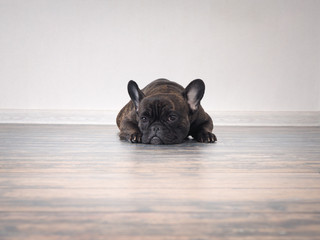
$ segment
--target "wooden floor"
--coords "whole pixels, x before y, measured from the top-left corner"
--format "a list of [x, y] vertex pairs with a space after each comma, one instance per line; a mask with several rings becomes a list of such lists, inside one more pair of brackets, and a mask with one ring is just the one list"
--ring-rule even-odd
[[191, 141], [179, 145], [165, 146], [137, 145], [119, 141], [116, 126], [46, 125], [0, 125], [0, 240], [15, 239], [62, 239], [158, 240], [175, 239], [187, 240], [222, 239], [298, 239], [320, 239], [320, 128], [250, 127], [217, 127], [215, 132], [219, 141], [214, 144], [201, 144]]

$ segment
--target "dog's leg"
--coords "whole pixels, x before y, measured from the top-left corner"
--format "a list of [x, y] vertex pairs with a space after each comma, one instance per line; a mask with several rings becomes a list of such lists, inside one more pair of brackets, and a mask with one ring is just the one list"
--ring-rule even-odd
[[119, 136], [121, 140], [126, 140], [132, 143], [141, 143], [142, 141], [142, 135], [136, 123], [133, 122], [128, 120], [124, 120], [120, 125], [120, 132]]
[[[197, 120], [191, 125], [190, 134], [196, 141], [204, 143], [214, 143], [216, 140], [217, 142], [217, 137], [212, 132], [213, 128], [213, 124], [212, 120], [208, 114], [203, 111], [202, 111], [199, 113], [203, 116], [202, 117]], [[201, 120], [203, 121], [199, 121], [199, 119], [203, 119]]]

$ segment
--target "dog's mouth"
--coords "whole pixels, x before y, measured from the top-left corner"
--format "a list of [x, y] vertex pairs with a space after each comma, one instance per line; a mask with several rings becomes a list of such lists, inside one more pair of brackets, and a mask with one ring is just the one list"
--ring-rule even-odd
[[163, 142], [159, 137], [155, 136], [151, 138], [150, 143], [151, 144], [158, 145], [163, 144]]

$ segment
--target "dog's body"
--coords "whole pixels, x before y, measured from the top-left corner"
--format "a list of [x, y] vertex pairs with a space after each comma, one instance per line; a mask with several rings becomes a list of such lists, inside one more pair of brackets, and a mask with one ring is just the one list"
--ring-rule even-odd
[[128, 92], [132, 100], [122, 108], [117, 117], [117, 124], [120, 130], [120, 139], [129, 141], [133, 143], [158, 144], [174, 144], [182, 142], [190, 135], [199, 142], [214, 142], [217, 140], [215, 135], [212, 133], [213, 125], [211, 118], [203, 109], [200, 104], [205, 88], [203, 81], [199, 79], [192, 81], [185, 89], [177, 83], [164, 79], [159, 79], [152, 82], [143, 89], [141, 91], [137, 84], [133, 81], [128, 82]]

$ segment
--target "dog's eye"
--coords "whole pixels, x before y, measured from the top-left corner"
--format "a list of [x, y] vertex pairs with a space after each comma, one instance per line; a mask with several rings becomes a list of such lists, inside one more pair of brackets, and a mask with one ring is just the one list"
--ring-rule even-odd
[[168, 118], [168, 121], [172, 122], [176, 120], [178, 118], [176, 116], [172, 115], [171, 114]]
[[141, 119], [140, 117], [141, 121], [146, 122], [148, 121], [148, 118], [146, 117], [141, 117]]

